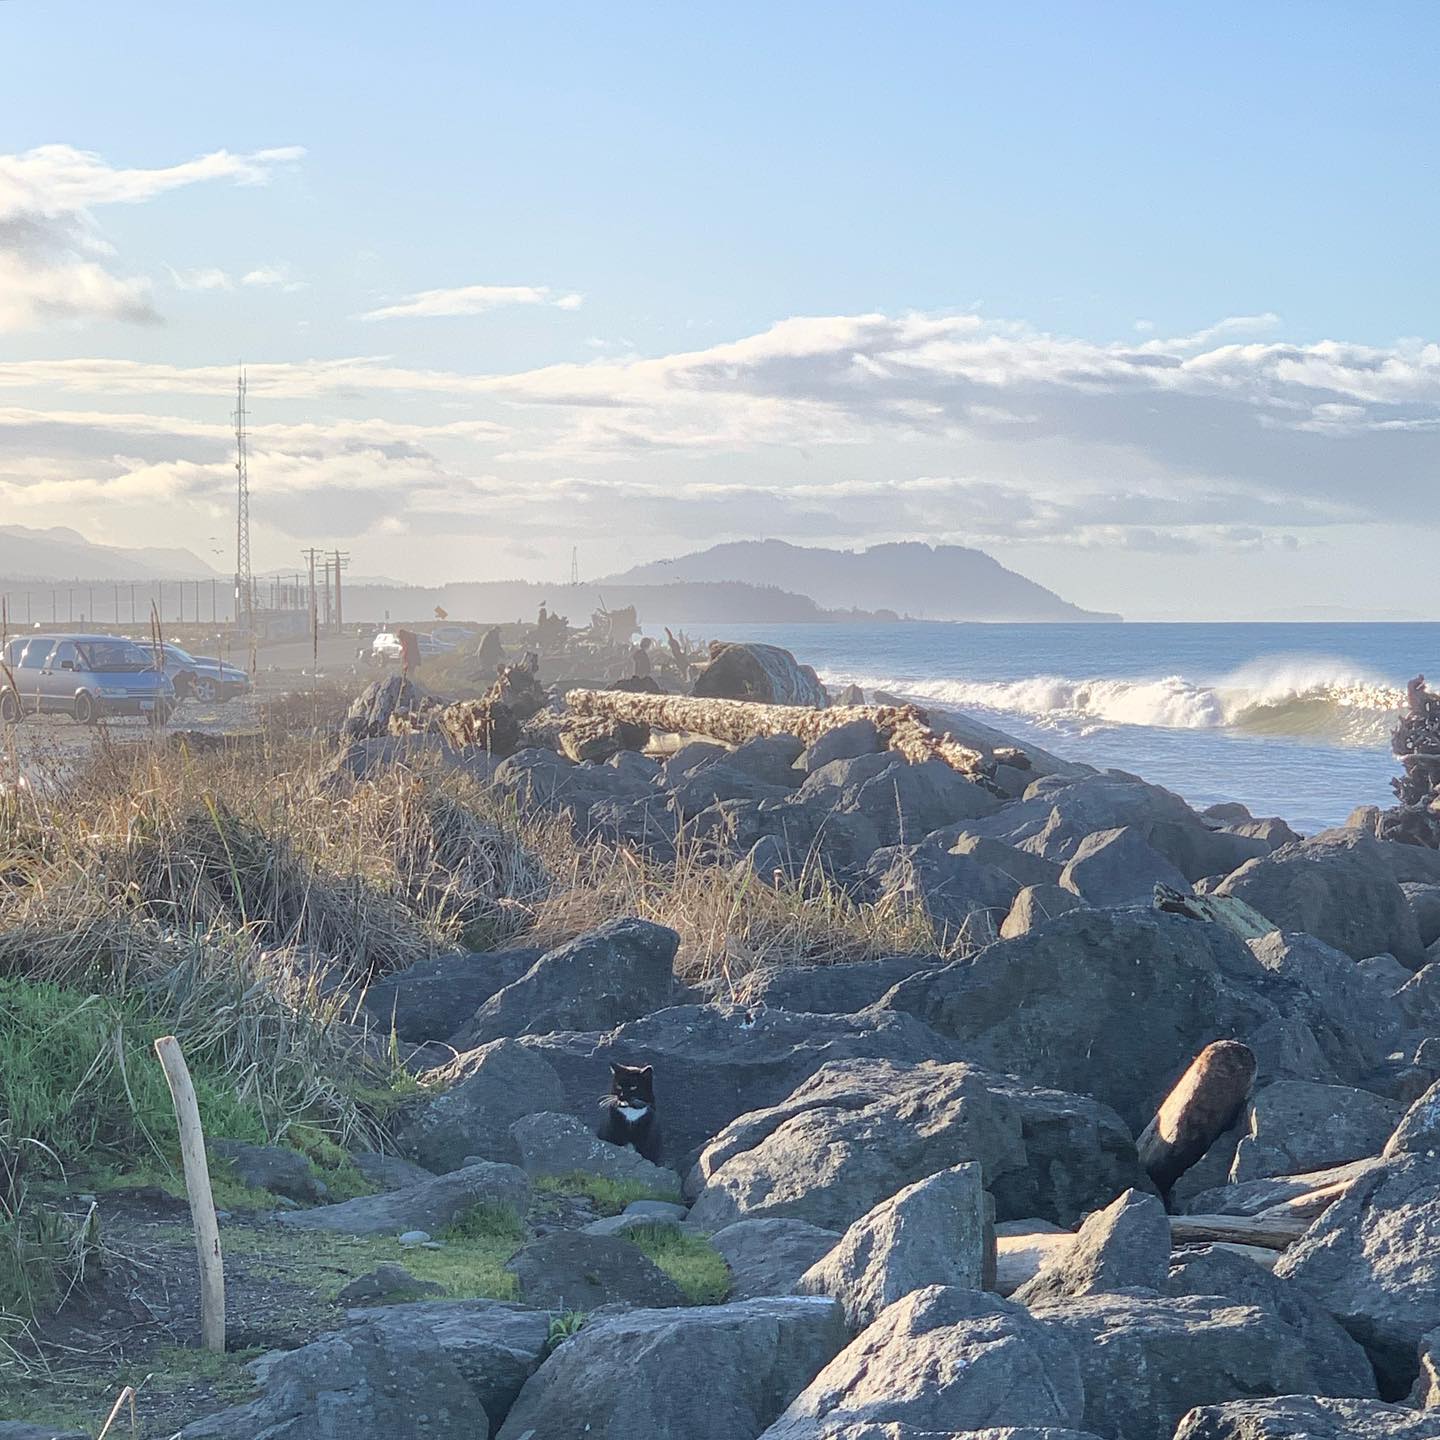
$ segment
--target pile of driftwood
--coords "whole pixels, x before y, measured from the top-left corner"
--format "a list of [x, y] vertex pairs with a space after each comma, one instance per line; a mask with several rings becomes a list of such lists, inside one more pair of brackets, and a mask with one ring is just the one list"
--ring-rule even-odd
[[1428, 690], [1422, 674], [1407, 685], [1407, 705], [1392, 736], [1392, 749], [1401, 762], [1403, 773], [1390, 782], [1400, 804], [1379, 814], [1375, 831], [1383, 839], [1440, 849], [1440, 697]]

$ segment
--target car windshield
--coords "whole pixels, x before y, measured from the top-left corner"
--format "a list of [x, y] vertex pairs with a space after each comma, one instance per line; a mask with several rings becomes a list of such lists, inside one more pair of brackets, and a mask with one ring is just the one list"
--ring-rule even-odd
[[166, 648], [168, 658], [178, 662], [183, 665], [193, 665], [197, 659], [178, 646], [169, 644]]
[[111, 641], [91, 641], [78, 643], [76, 649], [83, 670], [96, 673], [134, 673], [153, 668], [154, 662], [151, 655], [130, 641], [118, 639]]

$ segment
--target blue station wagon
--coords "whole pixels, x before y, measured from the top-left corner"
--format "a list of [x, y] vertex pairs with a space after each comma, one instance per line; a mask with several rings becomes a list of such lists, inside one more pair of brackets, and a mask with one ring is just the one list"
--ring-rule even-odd
[[151, 655], [127, 638], [104, 635], [35, 635], [13, 638], [4, 648], [0, 680], [0, 720], [13, 723], [26, 713], [68, 714], [81, 724], [93, 724], [103, 717], [121, 715], [142, 716], [159, 725], [167, 722], [177, 702], [174, 686], [163, 670], [156, 669]]

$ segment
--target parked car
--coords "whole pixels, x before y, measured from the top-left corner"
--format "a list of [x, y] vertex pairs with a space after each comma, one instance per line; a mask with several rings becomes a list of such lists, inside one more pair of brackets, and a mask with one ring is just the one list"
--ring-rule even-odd
[[479, 642], [479, 632], [474, 627], [456, 623], [436, 625], [430, 633], [432, 639], [439, 643], [459, 649], [469, 646], [474, 647]]
[[[192, 697], [204, 703], [227, 700], [250, 691], [252, 687], [251, 678], [245, 670], [215, 658], [194, 656], [177, 645], [166, 643], [164, 647], [164, 667], [181, 699]], [[154, 646], [147, 641], [140, 647], [150, 654], [154, 655]]]
[[[370, 657], [372, 664], [381, 664], [401, 661], [402, 649], [398, 635], [392, 631], [382, 631], [376, 634], [372, 642]], [[421, 660], [455, 652], [455, 646], [436, 639], [428, 633], [417, 633], [416, 638]]]
[[120, 715], [144, 716], [157, 724], [166, 724], [176, 705], [176, 690], [169, 676], [155, 665], [154, 656], [126, 638], [107, 635], [33, 635], [14, 638], [4, 648], [4, 669], [0, 671], [0, 720], [13, 723], [25, 713], [67, 713], [82, 724], [93, 724], [102, 717]]

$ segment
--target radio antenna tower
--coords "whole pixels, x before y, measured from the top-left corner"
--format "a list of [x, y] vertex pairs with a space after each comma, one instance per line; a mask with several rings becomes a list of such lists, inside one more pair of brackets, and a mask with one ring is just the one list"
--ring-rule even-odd
[[234, 414], [236, 446], [237, 496], [237, 525], [235, 591], [235, 617], [237, 625], [246, 630], [253, 628], [253, 585], [251, 558], [249, 512], [248, 461], [246, 393], [247, 387], [245, 372], [241, 367], [237, 381], [237, 402]]
[[572, 551], [570, 577], [570, 584], [572, 587], [577, 586], [579, 582], [578, 561], [578, 547], [572, 547]]

